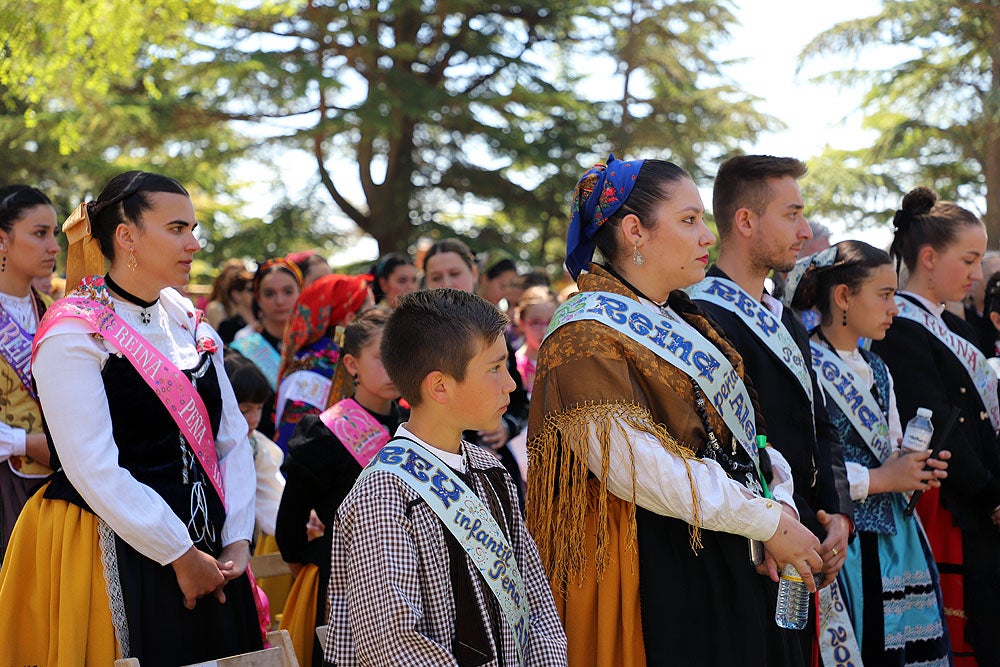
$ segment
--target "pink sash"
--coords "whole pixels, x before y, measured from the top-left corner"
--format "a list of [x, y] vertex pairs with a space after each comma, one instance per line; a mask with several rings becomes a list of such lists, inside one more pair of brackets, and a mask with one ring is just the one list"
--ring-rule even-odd
[[88, 324], [97, 333], [112, 343], [134, 367], [165, 406], [198, 459], [224, 506], [225, 502], [222, 478], [209, 417], [202, 399], [184, 373], [124, 321], [109, 307], [95, 300], [79, 296], [70, 296], [57, 302], [47, 310], [36, 332], [32, 357], [49, 329], [63, 317], [78, 319]]
[[352, 398], [347, 398], [335, 404], [319, 415], [320, 419], [340, 441], [363, 469], [391, 438], [390, 433], [366, 410]]

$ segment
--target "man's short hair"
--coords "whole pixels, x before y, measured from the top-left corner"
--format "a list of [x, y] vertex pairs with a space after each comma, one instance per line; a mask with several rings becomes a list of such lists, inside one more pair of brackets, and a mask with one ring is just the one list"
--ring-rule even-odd
[[438, 370], [460, 382], [464, 381], [469, 362], [487, 346], [495, 342], [504, 332], [509, 319], [489, 302], [473, 294], [459, 290], [442, 288], [415, 292], [401, 297], [384, 330], [380, 348], [382, 362], [386, 371], [404, 399], [412, 406], [418, 406], [422, 399], [420, 388], [425, 376]]
[[720, 167], [714, 183], [713, 194], [713, 213], [720, 236], [725, 237], [731, 230], [735, 212], [744, 207], [758, 215], [763, 214], [772, 199], [769, 180], [787, 177], [798, 179], [805, 175], [807, 171], [806, 164], [795, 158], [760, 155], [739, 155], [727, 159]]

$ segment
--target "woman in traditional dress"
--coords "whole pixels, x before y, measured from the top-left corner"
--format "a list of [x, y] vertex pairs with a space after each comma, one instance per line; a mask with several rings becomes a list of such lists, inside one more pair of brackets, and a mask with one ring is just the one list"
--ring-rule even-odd
[[40, 319], [50, 301], [31, 287], [32, 279], [51, 276], [59, 248], [55, 236], [57, 224], [55, 211], [48, 197], [36, 188], [25, 185], [10, 185], [0, 189], [0, 332], [0, 407], [0, 564], [15, 523], [27, 499], [51, 472], [47, 440], [43, 431], [40, 408], [31, 380], [30, 355], [32, 341]]
[[291, 564], [297, 575], [280, 626], [290, 630], [297, 655], [303, 665], [322, 665], [322, 652], [315, 643], [315, 627], [326, 624], [326, 593], [330, 575], [331, 535], [327, 532], [313, 540], [306, 532], [313, 509], [324, 527], [332, 526], [338, 508], [364, 467], [406, 418], [407, 411], [400, 407], [398, 392], [382, 366], [379, 350], [382, 332], [388, 319], [389, 312], [378, 307], [360, 315], [344, 328], [342, 364], [353, 379], [354, 393], [318, 415], [307, 415], [299, 422], [290, 441], [289, 451], [282, 469], [287, 481], [279, 509], [276, 535], [283, 559]]
[[[758, 453], [753, 396], [743, 381], [741, 357], [681, 290], [704, 278], [713, 237], [703, 221], [703, 204], [693, 180], [678, 166], [659, 160], [620, 161], [612, 158], [588, 171], [577, 185], [567, 246], [567, 267], [582, 292], [559, 308], [539, 352], [528, 433], [530, 459], [528, 519], [567, 631], [570, 665], [804, 665], [796, 637], [774, 625], [775, 584], [756, 570], [750, 554], [771, 572], [789, 562], [802, 574], [820, 570], [819, 542], [797, 519], [792, 503], [789, 465], [772, 447]], [[591, 263], [595, 248], [600, 249], [605, 264]], [[810, 591], [816, 588], [808, 573], [804, 578]], [[762, 476], [774, 493], [764, 492]]]
[[347, 324], [358, 313], [372, 306], [374, 301], [366, 276], [352, 276], [329, 274], [319, 278], [301, 292], [284, 333], [278, 393], [275, 405], [276, 443], [287, 453], [289, 439], [302, 417], [309, 414], [317, 415], [350, 393], [349, 378], [341, 366], [341, 374], [337, 375], [341, 349], [338, 328]]
[[254, 275], [246, 270], [241, 270], [231, 277], [228, 283], [228, 297], [233, 309], [233, 314], [222, 321], [217, 330], [224, 343], [229, 346], [239, 331], [250, 325], [251, 329], [256, 325], [257, 319], [254, 308], [253, 281]]
[[[110, 665], [116, 658], [137, 657], [144, 666], [189, 664], [261, 648], [262, 640], [255, 603], [246, 570], [254, 521], [254, 471], [245, 423], [225, 375], [219, 338], [174, 287], [186, 285], [193, 256], [199, 249], [193, 205], [185, 189], [171, 177], [129, 171], [111, 180], [96, 201], [80, 205], [64, 227], [71, 244], [68, 263], [69, 297], [50, 307], [36, 334], [33, 371], [51, 444], [53, 476], [27, 503], [13, 533], [0, 578], [0, 665]], [[102, 253], [111, 263], [106, 275], [79, 276], [103, 270]]]
[[900, 453], [901, 427], [892, 378], [884, 362], [875, 354], [857, 346], [860, 338], [882, 341], [898, 310], [894, 298], [898, 281], [888, 253], [859, 241], [846, 241], [799, 261], [786, 280], [786, 304], [798, 310], [816, 309], [820, 323], [811, 334], [812, 361], [825, 393], [828, 413], [841, 435], [853, 502], [857, 538], [851, 543], [840, 575], [865, 665], [949, 666], [949, 652], [937, 569], [918, 520], [904, 518], [910, 492], [941, 487], [950, 452]]
[[[255, 364], [267, 378], [273, 392], [277, 392], [282, 356], [282, 342], [286, 326], [293, 312], [303, 284], [302, 274], [296, 264], [284, 258], [269, 259], [260, 265], [254, 275], [253, 282], [254, 307], [259, 316], [256, 323], [248, 325], [236, 333], [230, 346]], [[275, 396], [266, 402], [259, 430], [269, 437], [274, 437], [276, 421], [275, 414]]]
[[[996, 436], [1000, 423], [996, 377], [976, 345], [977, 334], [965, 321], [945, 310], [944, 302], [961, 301], [974, 281], [982, 279], [981, 260], [987, 246], [987, 230], [975, 214], [951, 202], [939, 201], [931, 189], [920, 187], [907, 194], [893, 220], [895, 232], [890, 254], [908, 269], [908, 279], [896, 299], [899, 312], [883, 340], [873, 342], [871, 349], [884, 360], [893, 376], [900, 418], [905, 423], [921, 407], [932, 409], [935, 436], [931, 446], [951, 451], [947, 478], [939, 488], [924, 492], [917, 507], [939, 570], [950, 639], [956, 665], [1000, 665], [1000, 453]], [[945, 435], [946, 426], [953, 420], [952, 429]]]

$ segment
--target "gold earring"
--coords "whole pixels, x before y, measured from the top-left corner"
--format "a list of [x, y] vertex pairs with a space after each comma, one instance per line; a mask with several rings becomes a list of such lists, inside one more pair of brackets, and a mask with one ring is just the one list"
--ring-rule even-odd
[[130, 270], [134, 272], [138, 265], [134, 252], [134, 249], [130, 247], [129, 250], [129, 256], [127, 265]]
[[636, 266], [643, 266], [645, 262], [645, 259], [638, 249], [638, 241], [635, 241], [632, 258], [633, 262]]

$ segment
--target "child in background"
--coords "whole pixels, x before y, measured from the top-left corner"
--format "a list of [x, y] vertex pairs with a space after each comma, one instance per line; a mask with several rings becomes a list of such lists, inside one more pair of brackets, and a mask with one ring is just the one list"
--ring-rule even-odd
[[343, 399], [320, 414], [302, 416], [289, 440], [289, 451], [282, 469], [288, 480], [279, 506], [276, 538], [284, 560], [290, 564], [296, 578], [279, 628], [289, 630], [295, 651], [302, 665], [322, 665], [322, 655], [314, 631], [317, 626], [326, 624], [326, 594], [330, 571], [331, 536], [323, 528], [316, 539], [309, 529], [311, 511], [316, 510], [316, 525], [331, 526], [337, 509], [366, 464], [388, 441], [407, 414], [398, 403], [399, 393], [386, 373], [381, 362], [379, 346], [390, 311], [376, 307], [357, 317], [344, 330], [341, 363], [354, 382], [353, 396]]
[[515, 355], [518, 370], [522, 378], [526, 390], [530, 397], [535, 375], [537, 354], [549, 324], [558, 305], [557, 296], [546, 286], [536, 286], [526, 289], [520, 299], [516, 313], [517, 326], [524, 336], [524, 343], [517, 351]]
[[383, 365], [412, 410], [410, 418], [363, 472], [341, 505], [332, 528], [332, 566], [329, 591], [329, 632], [324, 660], [336, 665], [463, 664], [490, 665], [567, 665], [566, 640], [537, 551], [518, 510], [514, 482], [492, 454], [461, 440], [463, 430], [497, 429], [515, 385], [506, 368], [507, 349], [503, 333], [508, 319], [489, 303], [464, 291], [436, 288], [404, 296], [388, 322], [380, 343]]

